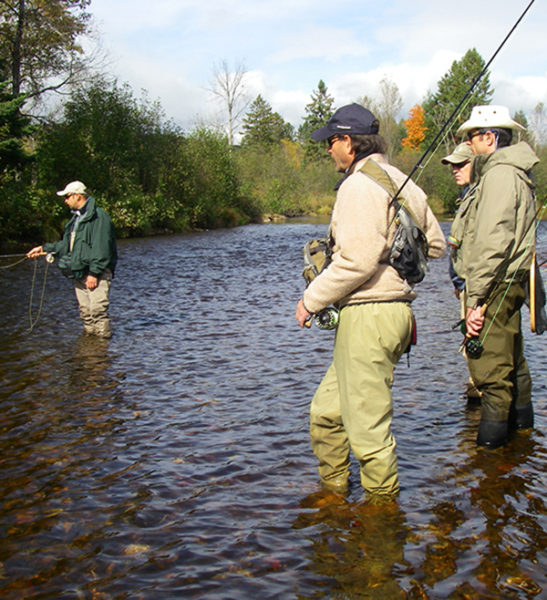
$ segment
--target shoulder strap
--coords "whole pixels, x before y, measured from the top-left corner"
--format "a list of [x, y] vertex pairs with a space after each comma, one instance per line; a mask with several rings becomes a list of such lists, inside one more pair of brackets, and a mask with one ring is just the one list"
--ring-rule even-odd
[[389, 175], [378, 163], [369, 158], [359, 170], [369, 177], [379, 185], [390, 195], [391, 199], [390, 203], [396, 207], [396, 216], [403, 207], [414, 221], [417, 225], [419, 222], [403, 197], [399, 203], [400, 196], [396, 198], [394, 197], [398, 190], [398, 187]]
[[360, 169], [360, 171], [369, 177], [379, 185], [393, 198], [398, 189], [394, 182], [385, 170], [381, 167], [373, 159], [368, 159]]

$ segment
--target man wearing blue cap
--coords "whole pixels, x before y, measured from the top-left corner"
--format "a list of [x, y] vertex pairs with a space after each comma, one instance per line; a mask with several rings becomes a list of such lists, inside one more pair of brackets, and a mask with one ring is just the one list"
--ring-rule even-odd
[[[310, 429], [313, 450], [319, 461], [319, 470], [323, 487], [344, 494], [348, 487], [350, 448], [360, 463], [361, 483], [369, 500], [392, 499], [399, 491], [395, 441], [391, 432], [393, 371], [400, 357], [410, 344], [414, 318], [410, 305], [416, 296], [411, 286], [388, 261], [395, 231], [394, 219], [396, 212], [391, 192], [369, 173], [378, 169], [398, 190], [408, 177], [388, 163], [385, 156], [387, 144], [379, 134], [379, 122], [369, 110], [355, 103], [337, 109], [327, 125], [311, 133], [312, 140], [328, 140], [328, 151], [336, 167], [344, 176], [337, 186], [337, 194], [328, 234], [332, 255], [331, 263], [310, 283], [297, 305], [296, 318], [302, 328], [311, 316], [333, 304], [340, 309], [332, 362], [313, 398], [310, 410]], [[429, 257], [440, 257], [445, 251], [444, 235], [427, 202], [425, 192], [408, 180], [399, 199], [410, 209], [427, 238]]]

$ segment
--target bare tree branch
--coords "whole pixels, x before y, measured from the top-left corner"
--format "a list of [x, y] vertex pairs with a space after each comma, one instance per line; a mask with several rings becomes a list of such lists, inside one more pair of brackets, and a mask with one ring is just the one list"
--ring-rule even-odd
[[245, 79], [247, 72], [244, 64], [240, 62], [234, 65], [234, 69], [231, 71], [226, 60], [223, 60], [213, 67], [213, 79], [210, 90], [215, 96], [223, 102], [226, 108], [228, 120], [228, 141], [231, 146], [233, 143], [234, 132], [238, 121], [249, 105], [250, 101], [246, 91]]

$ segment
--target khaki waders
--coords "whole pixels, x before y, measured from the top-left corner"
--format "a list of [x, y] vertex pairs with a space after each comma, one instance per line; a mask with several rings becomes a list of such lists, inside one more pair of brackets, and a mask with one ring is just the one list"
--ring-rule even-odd
[[112, 278], [112, 274], [110, 270], [106, 269], [99, 278], [97, 287], [93, 290], [86, 289], [85, 280], [75, 280], [74, 284], [81, 317], [84, 327], [84, 333], [94, 335], [105, 338], [111, 337], [111, 329], [108, 315], [109, 299], [109, 294]]
[[373, 495], [395, 495], [399, 489], [395, 440], [391, 432], [393, 371], [399, 359], [408, 346], [412, 329], [412, 312], [409, 304], [404, 302], [382, 302], [346, 306], [341, 311], [335, 342], [332, 363], [314, 395], [310, 410], [310, 431], [313, 450], [319, 461], [319, 473], [325, 486], [342, 491], [347, 488], [349, 472], [349, 452], [350, 448], [360, 464], [361, 484], [367, 493]]

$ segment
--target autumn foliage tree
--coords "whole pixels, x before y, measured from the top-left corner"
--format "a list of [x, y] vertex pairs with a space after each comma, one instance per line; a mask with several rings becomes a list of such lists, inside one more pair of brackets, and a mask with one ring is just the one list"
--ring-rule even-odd
[[414, 105], [409, 111], [409, 118], [403, 122], [407, 131], [407, 136], [403, 138], [401, 143], [403, 147], [412, 150], [420, 150], [421, 145], [425, 139], [426, 135], [426, 131], [424, 111], [421, 105]]

